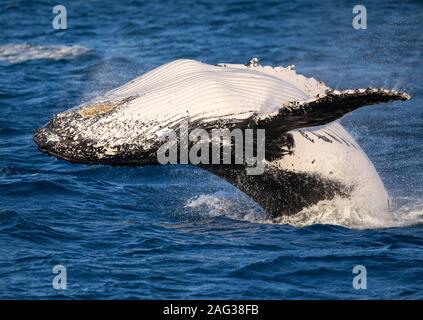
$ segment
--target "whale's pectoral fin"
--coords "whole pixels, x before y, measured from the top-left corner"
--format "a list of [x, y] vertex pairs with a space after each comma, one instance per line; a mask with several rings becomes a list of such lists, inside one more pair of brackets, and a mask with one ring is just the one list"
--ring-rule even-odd
[[295, 129], [323, 125], [331, 122], [358, 108], [369, 105], [397, 100], [409, 100], [411, 96], [406, 93], [391, 90], [367, 88], [369, 89], [362, 89], [339, 91], [333, 90], [327, 91], [325, 95], [301, 102], [292, 102], [285, 106], [275, 113], [261, 117], [258, 121], [258, 127], [264, 128], [271, 133], [272, 131], [276, 133], [285, 132]]

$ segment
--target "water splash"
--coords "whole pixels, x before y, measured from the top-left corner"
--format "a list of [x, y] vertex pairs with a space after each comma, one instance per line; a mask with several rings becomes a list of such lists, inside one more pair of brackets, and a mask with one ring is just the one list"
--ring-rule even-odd
[[401, 227], [423, 224], [423, 201], [415, 201], [407, 205], [393, 206], [387, 211], [375, 211], [366, 209], [362, 203], [356, 202], [352, 199], [337, 197], [331, 200], [325, 200], [304, 209], [300, 212], [291, 216], [283, 216], [272, 219], [267, 218], [263, 210], [257, 206], [255, 206], [244, 199], [239, 200], [239, 196], [233, 195], [229, 193], [219, 192], [211, 194], [203, 194], [187, 201], [184, 207], [202, 216], [212, 217], [221, 216], [225, 216], [232, 219], [241, 220], [257, 223], [282, 224], [286, 224], [297, 227], [303, 227], [317, 224], [336, 225], [353, 229], [371, 229]]
[[279, 217], [271, 221], [275, 223], [288, 224], [298, 227], [302, 227], [317, 224], [325, 224], [336, 225], [354, 229], [364, 229], [385, 228], [409, 226], [423, 223], [423, 207], [421, 204], [417, 206], [409, 207], [392, 208], [386, 211], [373, 211], [366, 208], [350, 199], [340, 198], [322, 201], [314, 205], [304, 209], [296, 215]]
[[204, 217], [210, 217], [225, 216], [232, 219], [240, 220], [244, 220], [252, 222], [258, 222], [263, 221], [265, 214], [263, 210], [246, 196], [227, 192], [216, 192], [212, 194], [202, 194], [188, 200], [184, 207], [197, 214]]

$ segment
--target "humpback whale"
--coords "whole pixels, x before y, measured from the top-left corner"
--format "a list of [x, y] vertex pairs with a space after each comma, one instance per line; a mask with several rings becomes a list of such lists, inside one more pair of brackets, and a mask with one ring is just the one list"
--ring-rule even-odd
[[407, 93], [380, 88], [336, 90], [317, 80], [297, 73], [294, 66], [283, 67], [261, 66], [256, 58], [245, 64], [221, 64], [211, 65], [192, 60], [180, 59], [163, 65], [93, 100], [55, 115], [45, 126], [35, 130], [34, 139], [40, 150], [61, 159], [76, 163], [138, 166], [158, 164], [157, 151], [161, 144], [160, 136], [167, 130], [176, 130], [181, 121], [188, 119], [190, 128], [212, 129], [217, 128], [244, 130], [248, 128], [265, 129], [265, 171], [259, 175], [247, 175], [243, 165], [219, 164], [208, 164], [200, 166], [229, 182], [256, 201], [273, 218], [297, 213], [308, 206], [337, 197], [348, 198], [353, 194], [371, 209], [382, 209], [388, 206], [389, 198], [382, 182], [373, 165], [355, 140], [336, 120], [358, 108], [388, 101], [411, 99]]

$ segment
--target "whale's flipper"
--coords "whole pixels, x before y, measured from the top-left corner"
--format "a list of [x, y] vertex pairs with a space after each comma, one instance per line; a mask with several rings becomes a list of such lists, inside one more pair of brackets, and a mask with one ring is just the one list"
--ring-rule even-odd
[[290, 102], [282, 107], [276, 112], [265, 114], [248, 122], [245, 126], [266, 129], [266, 160], [272, 160], [278, 159], [286, 154], [291, 152], [294, 142], [291, 137], [287, 132], [297, 129], [313, 127], [328, 124], [359, 108], [370, 105], [398, 100], [409, 100], [411, 96], [406, 93], [392, 90], [371, 88], [365, 89], [353, 89], [341, 91], [333, 90], [327, 90], [325, 94], [319, 96], [305, 101], [297, 102], [298, 101]]
[[292, 102], [281, 108], [278, 112], [262, 116], [258, 121], [258, 127], [267, 129], [272, 132], [286, 132], [295, 129], [323, 125], [331, 122], [340, 118], [346, 114], [364, 106], [387, 102], [397, 100], [409, 100], [411, 96], [406, 93], [391, 90], [371, 88], [361, 89], [339, 91], [335, 90], [328, 90], [325, 95], [300, 102], [296, 101]]

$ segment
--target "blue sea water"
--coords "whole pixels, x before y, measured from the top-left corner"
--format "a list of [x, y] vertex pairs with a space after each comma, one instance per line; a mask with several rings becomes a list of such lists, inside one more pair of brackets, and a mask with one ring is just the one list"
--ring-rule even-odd
[[[22, 1], [0, 0], [0, 298], [47, 299], [184, 299], [188, 298], [255, 299], [423, 299], [423, 34], [423, 3], [419, 1], [360, 1], [367, 7], [368, 21], [366, 30], [355, 30], [352, 26], [354, 1], [135, 1]], [[260, 216], [261, 209], [231, 185], [200, 169], [188, 166], [121, 168], [69, 164], [39, 152], [32, 140], [33, 131], [55, 114], [105, 92], [159, 65], [178, 58], [190, 58], [213, 64], [219, 62], [243, 63], [256, 56], [266, 65], [295, 65], [298, 72], [317, 78], [336, 88], [382, 86], [405, 90], [413, 96], [413, 100], [362, 108], [341, 120], [356, 138], [376, 167], [392, 198], [393, 206], [383, 225], [376, 228], [368, 216], [356, 214], [342, 205], [319, 221], [298, 226], [266, 223], [249, 217]], [[58, 2], [67, 8], [67, 30], [52, 29], [53, 7]], [[54, 265], [64, 265], [67, 271], [67, 290], [57, 290], [52, 287]], [[367, 272], [367, 289], [357, 290], [352, 287], [354, 265], [365, 265]]]

